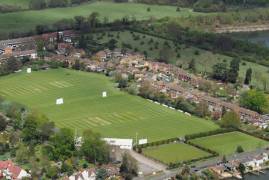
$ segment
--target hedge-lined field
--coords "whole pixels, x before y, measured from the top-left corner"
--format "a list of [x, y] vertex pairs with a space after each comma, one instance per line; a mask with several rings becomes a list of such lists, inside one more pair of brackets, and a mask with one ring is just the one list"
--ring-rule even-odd
[[187, 144], [181, 143], [172, 143], [170, 144], [166, 144], [158, 146], [155, 146], [143, 149], [143, 154], [154, 159], [162, 162], [166, 164], [173, 163], [178, 163], [184, 161], [189, 161], [191, 160], [209, 156], [212, 155], [195, 147], [191, 146]]
[[269, 145], [269, 142], [262, 140], [246, 134], [239, 132], [229, 132], [231, 133], [218, 134], [216, 135], [199, 138], [194, 139], [189, 142], [191, 142], [198, 145], [212, 150], [217, 152], [221, 155], [227, 155], [232, 154], [236, 152], [237, 146], [242, 146], [245, 152], [246, 151], [251, 151], [259, 148], [264, 147]]
[[[56, 70], [51, 70], [35, 72], [28, 74], [24, 72], [14, 74], [0, 78], [0, 94], [6, 98], [26, 105], [32, 108], [40, 111], [47, 115], [51, 120], [55, 122], [58, 127], [69, 127], [80, 132], [84, 129], [89, 128], [101, 133], [105, 137], [134, 138], [138, 132], [138, 138], [148, 138], [150, 142], [159, 140], [182, 136], [188, 134], [208, 131], [213, 130], [219, 127], [211, 121], [185, 115], [179, 112], [151, 102], [142, 98], [119, 91], [111, 81], [104, 75], [64, 69], [58, 69]], [[64, 105], [58, 105], [55, 104], [57, 98], [64, 98]], [[102, 98], [101, 95], [104, 90], [108, 93], [108, 98]]]
[[[151, 18], [157, 18], [157, 19], [169, 16], [170, 17], [188, 16], [194, 14], [198, 14], [200, 13], [195, 13], [190, 9], [182, 9], [178, 13], [175, 6], [167, 6], [151, 5], [132, 3], [123, 3], [101, 2], [98, 1], [93, 3], [86, 3], [78, 6], [62, 8], [56, 8], [41, 10], [31, 10], [27, 11], [10, 13], [0, 14], [0, 25], [1, 23], [0, 33], [6, 33], [15, 31], [18, 32], [23, 32], [35, 29], [36, 25], [43, 25], [47, 24], [50, 25], [60, 20], [65, 19], [70, 19], [76, 16], [87, 16], [94, 12], [100, 13], [100, 21], [103, 21], [103, 17], [107, 17], [109, 21], [120, 19], [127, 16], [131, 18], [134, 17], [138, 20], [143, 20]], [[146, 11], [149, 6], [150, 11]]]

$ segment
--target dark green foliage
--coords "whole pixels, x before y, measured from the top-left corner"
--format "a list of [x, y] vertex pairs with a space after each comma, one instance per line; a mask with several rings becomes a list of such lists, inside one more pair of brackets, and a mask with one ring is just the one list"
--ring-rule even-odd
[[62, 164], [61, 171], [63, 173], [67, 173], [69, 177], [70, 176], [74, 173], [73, 167], [69, 164], [65, 162]]
[[46, 8], [47, 7], [46, 0], [31, 0], [29, 4], [29, 7], [32, 9], [37, 9], [37, 10]]
[[229, 72], [227, 76], [227, 81], [232, 83], [236, 83], [239, 73], [240, 61], [239, 59], [234, 58], [230, 63], [230, 67]]
[[103, 180], [107, 178], [108, 177], [108, 173], [107, 173], [106, 169], [100, 168], [102, 169], [98, 169], [96, 175], [96, 179], [99, 180]]
[[81, 153], [85, 158], [88, 162], [92, 163], [96, 163], [96, 162], [100, 163], [104, 163], [108, 162], [109, 158], [109, 153], [108, 148], [104, 141], [101, 138], [100, 134], [95, 133], [90, 130], [87, 130], [83, 132], [83, 140], [84, 142], [81, 147]]
[[244, 148], [243, 150], [242, 146], [238, 145], [240, 146], [237, 146], [236, 151], [237, 153], [241, 153], [244, 152]]
[[129, 177], [129, 176], [131, 177], [136, 176], [138, 172], [138, 168], [136, 160], [130, 155], [128, 153], [124, 153], [121, 166], [120, 167], [120, 173], [125, 177]]
[[244, 173], [245, 175], [246, 168], [244, 164], [240, 163], [237, 169], [238, 169], [242, 177], [244, 178]]
[[226, 112], [222, 118], [220, 123], [222, 127], [229, 128], [238, 128], [240, 125], [240, 117], [237, 113], [232, 111], [227, 111], [229, 112]]
[[242, 93], [240, 97], [240, 104], [241, 106], [252, 110], [260, 113], [264, 113], [268, 112], [269, 104], [268, 99], [265, 94], [261, 91], [255, 90], [250, 90]]
[[228, 72], [227, 64], [225, 63], [218, 63], [214, 65], [212, 69], [213, 69], [212, 76], [214, 79], [223, 81], [225, 82], [227, 80]]
[[189, 64], [188, 69], [195, 73], [196, 71], [196, 63], [195, 59], [192, 59]]
[[250, 68], [248, 68], [246, 72], [244, 83], [244, 84], [249, 85], [251, 83], [252, 75], [252, 69]]
[[51, 160], [56, 160], [54, 161], [62, 160], [62, 161], [67, 159], [73, 156], [75, 150], [74, 143], [74, 136], [73, 132], [69, 129], [62, 128], [51, 137], [48, 145], [44, 147], [44, 151], [48, 156]]
[[7, 123], [5, 116], [3, 116], [0, 112], [0, 131], [4, 131], [6, 129]]
[[114, 39], [113, 39], [109, 40], [109, 41], [106, 46], [111, 50], [113, 50], [118, 46], [116, 46], [118, 41]]
[[232, 128], [221, 128], [223, 129], [219, 129], [212, 131], [205, 132], [201, 133], [186, 135], [185, 138], [188, 142], [190, 140], [193, 139], [203, 137], [208, 136], [220, 134], [234, 131], [234, 129]]

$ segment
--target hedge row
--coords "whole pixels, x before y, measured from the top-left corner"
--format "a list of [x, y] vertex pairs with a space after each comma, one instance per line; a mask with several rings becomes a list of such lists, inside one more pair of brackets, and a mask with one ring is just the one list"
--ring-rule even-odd
[[267, 137], [262, 136], [257, 134], [252, 133], [239, 128], [236, 130], [238, 131], [245, 134], [256, 137], [257, 138], [267, 141], [269, 141], [269, 138]]
[[211, 155], [203, 157], [190, 160], [186, 161], [184, 161], [176, 163], [170, 163], [168, 164], [168, 168], [166, 169], [173, 169], [185, 164], [190, 164], [197, 161], [204, 160], [216, 157], [215, 155]]
[[[186, 135], [185, 137], [185, 141], [188, 141], [192, 139], [208, 136], [219, 134], [235, 131], [235, 129], [231, 128], [227, 128], [225, 129], [219, 129], [212, 131], [205, 132], [194, 134]], [[179, 141], [179, 138], [177, 137], [172, 138], [168, 139], [152, 142], [140, 145], [136, 145], [132, 148], [135, 150], [138, 150], [140, 148], [145, 148], [153, 146], [158, 146], [164, 144], [168, 144], [175, 141]]]
[[218, 134], [226, 133], [235, 131], [235, 129], [233, 128], [222, 128], [220, 129], [219, 129], [211, 131], [198, 133], [194, 134], [186, 135], [185, 138], [186, 141], [193, 139], [198, 138], [209, 136], [210, 136]]
[[175, 141], [178, 141], [178, 138], [176, 137], [174, 138], [173, 138], [162, 140], [149, 143], [138, 145], [134, 146], [133, 149], [136, 150], [140, 148], [145, 148], [154, 146], [158, 146], [164, 144], [168, 144]]
[[207, 148], [201, 146], [193, 143], [189, 141], [185, 143], [188, 144], [197, 148], [201, 150], [209, 153], [213, 155], [214, 156], [219, 156], [219, 152], [218, 154], [217, 152]]

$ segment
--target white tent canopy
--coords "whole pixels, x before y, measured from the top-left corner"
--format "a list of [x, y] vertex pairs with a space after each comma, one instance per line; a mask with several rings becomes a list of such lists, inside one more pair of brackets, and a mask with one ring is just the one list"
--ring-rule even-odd
[[105, 98], [103, 97], [107, 97], [107, 92], [105, 91], [102, 92], [102, 97]]
[[31, 73], [32, 69], [31, 68], [27, 68], [27, 73]]
[[57, 99], [56, 100], [56, 105], [60, 105], [64, 103], [64, 102], [63, 98], [59, 98]]

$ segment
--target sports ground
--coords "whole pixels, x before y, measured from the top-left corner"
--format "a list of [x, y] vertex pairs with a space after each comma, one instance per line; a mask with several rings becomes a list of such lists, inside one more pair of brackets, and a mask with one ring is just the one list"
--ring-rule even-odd
[[[139, 138], [148, 138], [149, 141], [153, 141], [170, 138], [183, 136], [183, 135], [214, 130], [219, 127], [213, 122], [191, 116], [187, 116], [179, 112], [151, 102], [139, 97], [130, 95], [117, 89], [112, 81], [104, 75], [64, 69], [51, 70], [34, 72], [28, 75], [25, 71], [6, 76], [0, 78], [0, 94], [10, 100], [24, 104], [29, 107], [37, 110], [47, 115], [49, 119], [55, 122], [58, 127], [66, 127], [71, 128], [80, 132], [84, 129], [89, 128], [101, 133], [105, 137], [130, 138], [135, 138], [137, 132]], [[56, 105], [56, 98], [64, 98], [64, 105]], [[101, 96], [103, 91], [107, 91], [108, 97], [104, 98]]]
[[221, 155], [227, 155], [232, 154], [236, 152], [236, 148], [240, 145], [244, 150], [245, 151], [252, 151], [256, 149], [264, 147], [269, 145], [267, 141], [262, 140], [249, 135], [238, 132], [229, 132], [231, 133], [227, 133], [210, 136], [195, 139], [191, 141], [193, 143], [212, 150], [217, 152]]
[[166, 164], [172, 163], [176, 163], [184, 161], [187, 161], [204, 157], [206, 157], [212, 155], [195, 147], [187, 144], [181, 143], [171, 143], [173, 144], [168, 144], [152, 147], [147, 148], [143, 149], [143, 154], [145, 154], [147, 156], [160, 161]]

